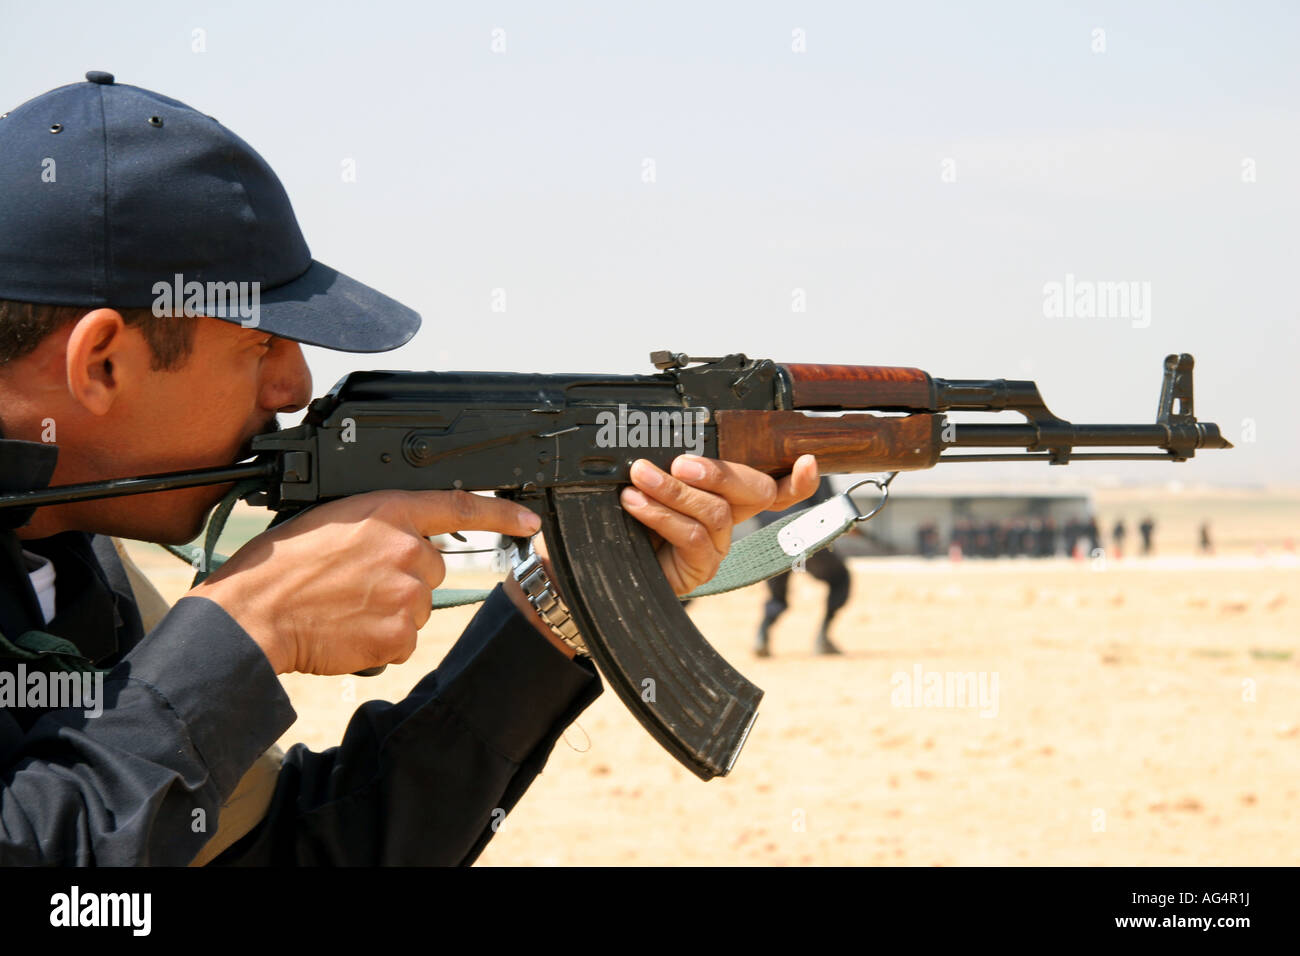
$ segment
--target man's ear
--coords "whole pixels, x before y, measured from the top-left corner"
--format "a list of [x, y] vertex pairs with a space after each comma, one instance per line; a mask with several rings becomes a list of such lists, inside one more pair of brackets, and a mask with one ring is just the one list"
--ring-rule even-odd
[[143, 336], [127, 326], [121, 314], [113, 309], [101, 308], [90, 311], [74, 324], [66, 345], [66, 371], [69, 390], [73, 399], [95, 415], [105, 415], [123, 392], [139, 385], [150, 370], [152, 358], [149, 347]]

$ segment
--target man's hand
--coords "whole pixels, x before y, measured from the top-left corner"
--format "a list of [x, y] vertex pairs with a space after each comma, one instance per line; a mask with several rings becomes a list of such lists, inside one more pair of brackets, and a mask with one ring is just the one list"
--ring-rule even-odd
[[732, 527], [764, 510], [781, 510], [811, 496], [818, 488], [818, 473], [815, 457], [807, 454], [797, 459], [790, 475], [778, 481], [746, 465], [684, 454], [673, 461], [670, 475], [643, 458], [630, 469], [633, 486], [624, 489], [621, 498], [624, 509], [663, 539], [657, 546], [659, 560], [669, 584], [677, 595], [684, 595], [712, 578], [730, 548]]
[[[683, 454], [673, 461], [670, 475], [642, 458], [631, 469], [633, 485], [624, 489], [620, 500], [627, 511], [655, 533], [658, 559], [675, 594], [684, 595], [712, 578], [729, 549], [732, 527], [764, 510], [782, 510], [813, 495], [819, 485], [815, 457], [807, 454], [797, 459], [790, 475], [778, 481], [746, 465]], [[557, 649], [572, 659], [574, 653], [533, 610], [513, 576], [508, 576], [503, 587], [514, 604]], [[549, 573], [553, 576], [542, 537], [533, 542]]]
[[480, 530], [525, 537], [537, 532], [540, 522], [535, 514], [508, 500], [455, 491], [386, 491], [357, 495], [319, 506], [248, 541], [224, 566], [187, 595], [209, 598], [224, 608], [263, 649], [276, 672], [342, 674], [408, 659], [415, 649], [417, 632], [432, 614], [431, 593], [446, 576], [442, 555], [426, 537], [456, 531]]

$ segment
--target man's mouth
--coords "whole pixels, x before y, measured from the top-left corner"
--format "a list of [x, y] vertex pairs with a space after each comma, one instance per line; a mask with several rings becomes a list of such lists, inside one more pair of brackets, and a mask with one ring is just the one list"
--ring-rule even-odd
[[242, 462], [254, 456], [253, 443], [256, 437], [263, 435], [274, 434], [280, 430], [280, 425], [278, 419], [273, 417], [269, 422], [247, 440], [241, 447], [235, 461]]

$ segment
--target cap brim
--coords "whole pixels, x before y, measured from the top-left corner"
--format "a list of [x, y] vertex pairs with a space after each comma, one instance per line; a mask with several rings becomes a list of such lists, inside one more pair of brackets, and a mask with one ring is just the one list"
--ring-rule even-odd
[[295, 341], [347, 352], [368, 353], [388, 351], [405, 344], [420, 327], [421, 319], [418, 313], [387, 296], [313, 259], [306, 272], [291, 282], [273, 289], [261, 291], [256, 324], [246, 319], [242, 324]]

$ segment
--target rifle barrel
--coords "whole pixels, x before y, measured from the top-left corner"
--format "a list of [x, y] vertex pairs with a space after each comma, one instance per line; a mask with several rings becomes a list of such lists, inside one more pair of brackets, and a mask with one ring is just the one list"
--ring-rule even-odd
[[1029, 448], [1034, 446], [1097, 447], [1222, 448], [1232, 447], [1221, 435], [1217, 426], [1211, 423], [1197, 422], [1193, 424], [1166, 425], [1157, 423], [1140, 425], [1096, 424], [1077, 425], [1062, 423], [1044, 429], [1035, 424], [951, 423], [952, 435], [944, 444], [949, 447], [1012, 447]]

